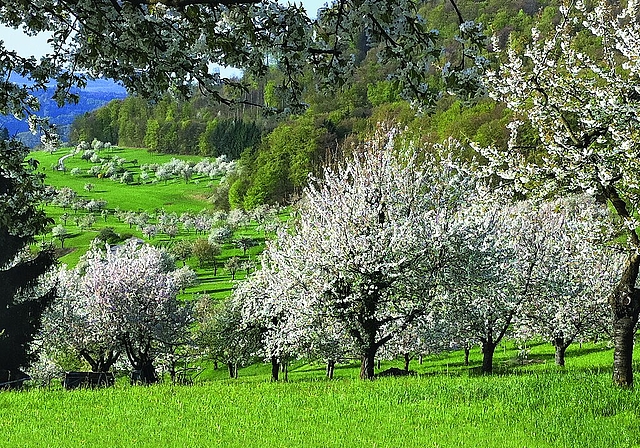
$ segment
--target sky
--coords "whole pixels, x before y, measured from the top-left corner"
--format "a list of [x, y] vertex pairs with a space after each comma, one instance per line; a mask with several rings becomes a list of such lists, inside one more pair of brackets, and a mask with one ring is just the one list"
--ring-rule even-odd
[[[17, 51], [21, 56], [32, 56], [40, 57], [46, 53], [50, 48], [47, 43], [48, 35], [28, 36], [24, 34], [19, 30], [4, 27], [0, 25], [0, 40], [4, 41], [5, 47], [9, 49]], [[302, 3], [307, 11], [310, 17], [315, 17], [318, 9], [324, 5], [329, 0], [295, 0], [295, 3]], [[224, 72], [222, 72], [224, 77]]]

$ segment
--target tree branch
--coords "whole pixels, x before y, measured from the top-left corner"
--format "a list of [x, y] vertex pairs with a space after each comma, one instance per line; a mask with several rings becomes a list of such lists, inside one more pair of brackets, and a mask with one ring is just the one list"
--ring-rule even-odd
[[456, 13], [458, 18], [459, 24], [460, 25], [462, 25], [465, 21], [461, 13], [461, 12], [456, 3], [454, 0], [450, 0], [450, 2]]
[[211, 5], [215, 6], [219, 5], [226, 6], [248, 5], [261, 3], [261, 0], [130, 0], [127, 2], [137, 5], [156, 5], [161, 4], [169, 7], [180, 8], [192, 5]]

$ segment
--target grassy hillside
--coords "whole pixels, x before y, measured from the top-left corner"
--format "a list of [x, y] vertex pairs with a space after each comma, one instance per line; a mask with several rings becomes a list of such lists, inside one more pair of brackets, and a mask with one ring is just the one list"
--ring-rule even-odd
[[[164, 164], [175, 158], [196, 163], [203, 158], [196, 156], [176, 156], [155, 154], [141, 149], [112, 148], [100, 151], [101, 158], [109, 160], [116, 157], [127, 160], [122, 167], [133, 174], [133, 183], [126, 184], [106, 178], [88, 174], [87, 170], [96, 164], [81, 158], [80, 154], [65, 157], [73, 153], [73, 148], [64, 148], [52, 154], [40, 151], [31, 154], [39, 163], [39, 170], [46, 175], [45, 184], [58, 188], [67, 187], [72, 189], [84, 200], [106, 200], [107, 214], [94, 213], [96, 223], [89, 228], [82, 228], [78, 220], [89, 213], [85, 210], [75, 210], [55, 205], [45, 205], [46, 214], [56, 221], [54, 225], [63, 224], [70, 234], [64, 242], [64, 248], [61, 252], [60, 262], [73, 267], [88, 249], [92, 241], [104, 227], [111, 227], [118, 235], [142, 238], [154, 245], [169, 247], [180, 239], [206, 238], [208, 234], [200, 235], [181, 229], [173, 239], [161, 233], [147, 239], [137, 226], [124, 223], [115, 216], [116, 211], [146, 212], [153, 217], [160, 211], [180, 215], [184, 213], [198, 214], [202, 211], [213, 211], [213, 207], [207, 198], [211, 195], [212, 187], [219, 179], [211, 179], [207, 176], [195, 175], [187, 182], [179, 177], [160, 182], [151, 178], [145, 181], [140, 180], [141, 167], [148, 164]], [[250, 224], [236, 230], [231, 241], [224, 244], [222, 254], [217, 257], [218, 275], [214, 276], [211, 264], [200, 267], [197, 260], [193, 257], [186, 262], [199, 274], [201, 284], [187, 290], [187, 295], [198, 292], [206, 292], [216, 297], [225, 297], [232, 288], [231, 274], [223, 268], [225, 261], [234, 256], [255, 263], [264, 243], [264, 234], [255, 230], [255, 224]], [[233, 240], [244, 236], [251, 238], [256, 243], [245, 254], [234, 244]], [[61, 249], [62, 243], [51, 235], [51, 226], [48, 233], [39, 237], [44, 241], [50, 241]], [[59, 160], [64, 156], [65, 171], [56, 170]], [[243, 278], [247, 273], [240, 269], [235, 278]], [[94, 186], [90, 191], [84, 190], [87, 183]], [[75, 168], [82, 170], [81, 174], [72, 175]], [[65, 224], [63, 214], [68, 215]]]

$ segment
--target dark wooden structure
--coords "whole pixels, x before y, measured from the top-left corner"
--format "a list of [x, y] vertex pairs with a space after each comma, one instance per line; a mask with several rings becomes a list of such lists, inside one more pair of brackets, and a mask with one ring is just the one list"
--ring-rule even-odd
[[66, 372], [63, 382], [63, 387], [66, 389], [75, 389], [79, 387], [93, 388], [100, 387], [109, 387], [115, 385], [115, 379], [113, 373], [109, 372]]

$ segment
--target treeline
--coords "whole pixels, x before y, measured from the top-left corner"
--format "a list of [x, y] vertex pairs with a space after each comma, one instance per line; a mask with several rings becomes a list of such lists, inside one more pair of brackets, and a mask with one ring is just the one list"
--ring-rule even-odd
[[224, 155], [232, 159], [237, 159], [244, 149], [258, 143], [266, 127], [265, 123], [250, 119], [235, 112], [223, 111], [221, 107], [213, 108], [209, 103], [201, 104], [202, 98], [198, 98], [188, 102], [179, 103], [167, 98], [153, 105], [138, 97], [129, 97], [123, 100], [114, 100], [104, 107], [77, 117], [72, 126], [70, 134], [70, 142], [74, 144], [84, 141], [90, 142], [95, 139], [126, 147], [139, 147], [162, 153], [183, 154], [199, 154], [205, 156], [217, 157]]
[[[143, 147], [160, 153], [194, 154], [216, 157], [223, 155], [238, 160], [240, 168], [236, 174], [223, 180], [213, 193], [213, 201], [220, 209], [239, 208], [251, 209], [261, 204], [286, 203], [296, 196], [307, 183], [309, 173], [318, 174], [323, 165], [337, 163], [350, 148], [349, 141], [357, 142], [370, 133], [378, 122], [390, 122], [408, 129], [405, 135], [416, 140], [436, 142], [451, 137], [464, 141], [475, 141], [484, 145], [503, 145], [507, 138], [505, 125], [510, 119], [509, 112], [487, 98], [471, 104], [463, 99], [442, 98], [430, 114], [419, 114], [400, 98], [398, 86], [386, 79], [393, 68], [379, 63], [376, 48], [370, 48], [363, 37], [362, 44], [354, 48], [354, 57], [360, 62], [349, 83], [329, 92], [319, 91], [314, 87], [319, 83], [310, 72], [306, 80], [308, 87], [305, 100], [309, 106], [304, 115], [284, 117], [264, 115], [259, 108], [240, 105], [228, 106], [197, 94], [189, 102], [178, 102], [168, 97], [152, 104], [136, 97], [111, 102], [105, 107], [79, 117], [73, 124], [70, 137], [71, 142], [99, 140], [128, 147]], [[495, 35], [500, 45], [520, 45], [520, 41], [529, 35], [534, 24], [543, 32], [550, 30], [557, 17], [557, 0], [519, 0], [514, 2], [461, 0], [457, 2], [463, 18], [482, 22], [488, 33]], [[458, 17], [449, 1], [433, 0], [424, 2], [420, 12], [425, 18], [429, 27], [438, 28], [452, 54], [457, 43], [453, 37], [458, 26]], [[279, 72], [274, 67], [267, 80], [259, 82], [251, 81], [251, 89], [241, 94], [246, 103], [278, 105]], [[434, 74], [434, 85], [440, 81]]]

